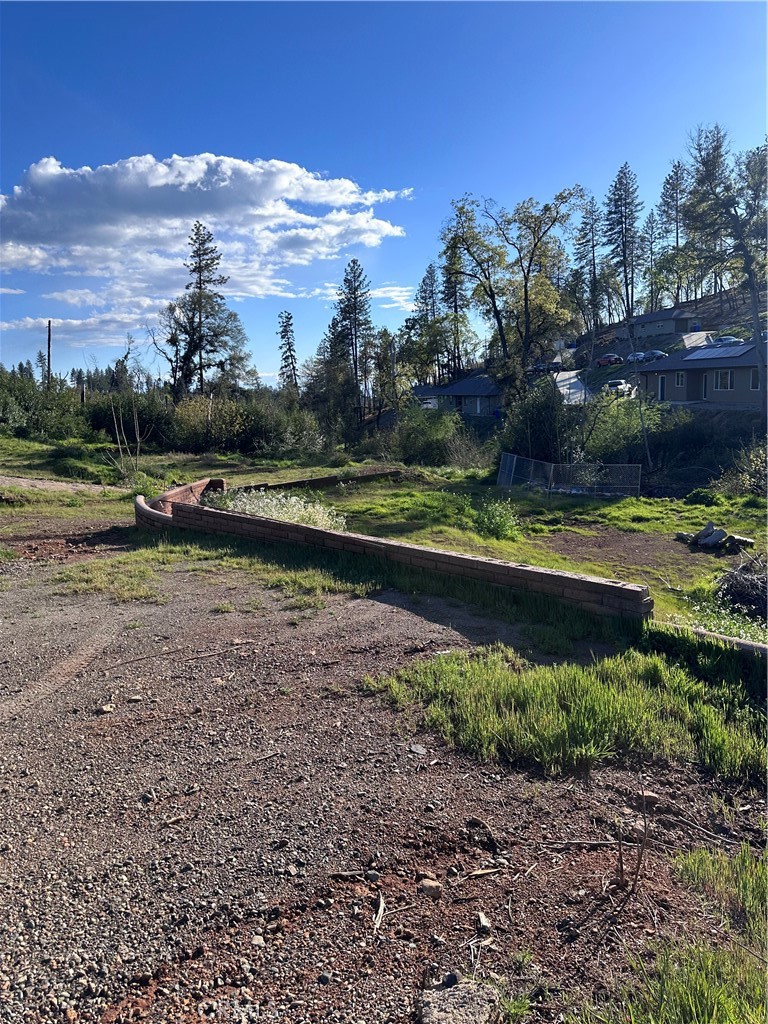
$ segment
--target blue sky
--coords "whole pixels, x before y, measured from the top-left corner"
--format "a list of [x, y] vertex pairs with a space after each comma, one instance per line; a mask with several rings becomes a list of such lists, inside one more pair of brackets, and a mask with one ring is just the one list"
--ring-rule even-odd
[[249, 336], [255, 364], [268, 384], [278, 368], [277, 313], [292, 311], [300, 359], [312, 355], [331, 317], [334, 294], [349, 258], [358, 257], [372, 283], [374, 323], [398, 328], [429, 262], [438, 259], [440, 227], [451, 213], [450, 202], [468, 192], [511, 206], [531, 196], [542, 202], [577, 182], [602, 199], [622, 163], [630, 162], [649, 210], [673, 159], [684, 157], [687, 135], [699, 125], [718, 122], [728, 130], [735, 151], [759, 145], [766, 131], [766, 6], [759, 2], [608, 3], [473, 2], [329, 3], [0, 3], [0, 192], [3, 196], [0, 360], [8, 367], [46, 347], [46, 320], [53, 319], [54, 370], [107, 365], [123, 352], [128, 331], [141, 344], [159, 308], [184, 289], [188, 230], [198, 218], [214, 232], [230, 282], [225, 289]]

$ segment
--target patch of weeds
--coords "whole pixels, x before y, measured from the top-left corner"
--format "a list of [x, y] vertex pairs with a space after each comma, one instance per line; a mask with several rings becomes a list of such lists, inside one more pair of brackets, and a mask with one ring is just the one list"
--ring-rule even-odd
[[144, 623], [138, 620], [134, 620], [127, 623], [125, 627], [126, 630], [136, 630], [144, 628]]
[[763, 772], [766, 750], [761, 728], [754, 717], [728, 719], [723, 709], [710, 701], [706, 685], [662, 657], [630, 651], [589, 666], [566, 664], [530, 668], [516, 653], [499, 645], [473, 654], [453, 653], [409, 666], [382, 683], [396, 705], [420, 704], [425, 724], [449, 742], [484, 761], [535, 762], [549, 775], [568, 770], [587, 770], [608, 758], [645, 756], [659, 760], [695, 761], [727, 778], [749, 780]]
[[524, 635], [534, 649], [541, 653], [546, 654], [565, 657], [573, 654], [574, 646], [571, 638], [555, 625], [547, 624], [531, 624], [524, 629]]
[[499, 1006], [502, 1016], [503, 1024], [519, 1024], [523, 1021], [530, 1011], [530, 1001], [528, 997], [519, 995], [513, 996], [509, 994], [500, 996]]
[[510, 499], [498, 499], [486, 498], [481, 503], [475, 515], [475, 529], [482, 536], [487, 536], [499, 540], [511, 540], [516, 539], [521, 535], [520, 522], [516, 507]]
[[696, 488], [683, 499], [686, 505], [696, 505], [708, 507], [724, 504], [725, 502], [722, 496], [705, 488]]
[[236, 608], [234, 604], [230, 602], [222, 602], [212, 607], [212, 612], [219, 614], [224, 614], [236, 612]]
[[517, 949], [512, 955], [511, 959], [514, 967], [518, 973], [523, 973], [532, 962], [533, 960], [533, 954], [530, 950], [522, 949]]
[[768, 858], [765, 853], [759, 856], [747, 845], [743, 845], [735, 856], [729, 856], [721, 850], [695, 850], [679, 857], [677, 863], [678, 872], [684, 880], [698, 890], [726, 916], [732, 928], [744, 934], [750, 942], [759, 948], [765, 948], [767, 935], [765, 909], [768, 896], [767, 874]]
[[686, 614], [671, 617], [673, 622], [714, 633], [764, 644], [768, 642], [768, 629], [764, 622], [734, 608], [728, 601], [721, 598], [716, 591], [717, 584], [711, 580], [701, 580], [678, 597], [686, 609]]
[[245, 610], [249, 612], [256, 612], [264, 609], [264, 603], [258, 598], [250, 598], [245, 605]]
[[13, 560], [17, 557], [14, 551], [8, 548], [0, 546], [0, 561], [8, 561]]
[[766, 854], [757, 855], [744, 845], [733, 858], [720, 851], [697, 850], [678, 858], [677, 866], [682, 878], [713, 903], [738, 937], [730, 947], [714, 948], [696, 943], [666, 944], [658, 948], [653, 971], [637, 963], [638, 984], [605, 1007], [586, 1009], [571, 1019], [572, 1024], [737, 1024], [765, 1024], [766, 976], [764, 965], [766, 941]]
[[315, 494], [299, 494], [293, 491], [261, 490], [234, 490], [220, 494], [212, 494], [201, 499], [201, 503], [219, 509], [331, 530], [342, 531], [346, 529], [346, 518], [333, 508], [323, 504]]
[[156, 585], [156, 575], [152, 566], [137, 560], [129, 555], [103, 560], [95, 560], [67, 567], [58, 572], [53, 580], [61, 586], [57, 593], [72, 594], [83, 594], [90, 593], [105, 594], [117, 602], [144, 601], [156, 603], [164, 603], [164, 599], [160, 594]]
[[325, 601], [319, 596], [307, 594], [303, 594], [289, 600], [284, 607], [290, 610], [306, 610], [310, 609], [319, 610], [325, 608]]

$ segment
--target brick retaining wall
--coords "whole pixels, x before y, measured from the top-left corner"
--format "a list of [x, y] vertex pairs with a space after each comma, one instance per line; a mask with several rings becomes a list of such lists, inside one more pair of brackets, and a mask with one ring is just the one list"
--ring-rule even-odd
[[167, 492], [148, 504], [142, 496], [137, 497], [135, 505], [136, 524], [151, 529], [166, 529], [171, 527], [273, 542], [308, 545], [323, 549], [376, 557], [432, 572], [444, 573], [528, 593], [546, 595], [596, 614], [641, 619], [652, 617], [653, 602], [646, 586], [430, 548], [357, 534], [328, 530], [209, 508], [198, 503], [199, 497], [205, 489], [226, 490], [224, 480], [202, 480]]

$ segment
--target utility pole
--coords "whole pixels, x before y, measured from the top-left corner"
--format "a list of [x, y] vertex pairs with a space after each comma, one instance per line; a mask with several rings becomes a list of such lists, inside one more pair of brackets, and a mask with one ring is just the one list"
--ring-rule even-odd
[[46, 389], [50, 391], [51, 381], [51, 321], [49, 318], [47, 326], [47, 361], [46, 384]]

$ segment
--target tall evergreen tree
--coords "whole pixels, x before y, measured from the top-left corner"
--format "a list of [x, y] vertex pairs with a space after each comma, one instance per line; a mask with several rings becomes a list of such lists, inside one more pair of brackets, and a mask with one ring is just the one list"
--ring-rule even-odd
[[624, 310], [631, 338], [633, 338], [631, 319], [634, 314], [639, 235], [639, 219], [643, 205], [639, 198], [637, 178], [626, 162], [620, 169], [610, 188], [605, 201], [604, 240], [621, 281]]
[[584, 205], [581, 220], [577, 231], [574, 248], [576, 265], [581, 272], [586, 289], [588, 316], [587, 326], [594, 344], [600, 325], [600, 312], [601, 300], [599, 278], [599, 254], [602, 232], [602, 214], [598, 201], [591, 195]]
[[279, 327], [278, 334], [281, 340], [279, 348], [281, 355], [281, 361], [278, 379], [281, 388], [293, 398], [298, 399], [299, 393], [297, 363], [292, 313], [283, 310], [278, 317]]
[[664, 180], [658, 207], [659, 228], [667, 237], [669, 244], [668, 252], [663, 254], [667, 257], [664, 263], [671, 267], [674, 273], [674, 288], [673, 295], [675, 304], [680, 302], [683, 281], [682, 262], [682, 249], [685, 239], [683, 212], [688, 183], [688, 170], [681, 161], [675, 161]]
[[703, 246], [725, 258], [736, 262], [742, 274], [750, 295], [753, 337], [756, 347], [761, 390], [766, 386], [765, 346], [762, 342], [759, 291], [761, 282], [765, 281], [768, 258], [766, 239], [768, 225], [767, 202], [767, 147], [765, 143], [754, 149], [734, 156], [730, 154], [727, 133], [717, 124], [710, 128], [700, 128], [690, 141], [690, 186], [685, 206], [685, 220], [699, 235]]
[[451, 376], [457, 376], [463, 368], [465, 351], [468, 347], [467, 340], [469, 336], [467, 317], [470, 302], [465, 280], [461, 272], [461, 253], [457, 238], [448, 237], [443, 251], [442, 280], [440, 299], [447, 315], [451, 340]]
[[195, 314], [196, 337], [193, 344], [198, 358], [198, 382], [201, 393], [204, 389], [204, 371], [205, 355], [216, 351], [215, 340], [207, 329], [211, 310], [219, 303], [223, 303], [223, 296], [215, 289], [227, 283], [228, 277], [217, 272], [222, 257], [214, 242], [213, 235], [200, 221], [196, 221], [189, 237], [190, 256], [184, 264], [192, 279], [184, 288], [191, 293], [195, 307]]
[[646, 298], [647, 312], [653, 312], [659, 308], [659, 298], [661, 290], [658, 265], [661, 236], [659, 221], [655, 211], [651, 210], [645, 220], [639, 238], [639, 258], [640, 270], [647, 287]]
[[356, 409], [358, 422], [362, 421], [370, 407], [370, 382], [372, 366], [374, 333], [371, 315], [370, 294], [370, 282], [358, 260], [354, 257], [346, 267], [342, 284], [337, 294], [336, 313], [336, 333], [345, 339], [356, 392]]

